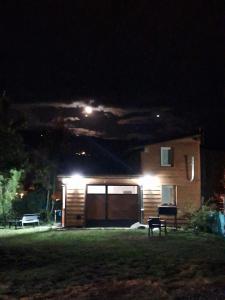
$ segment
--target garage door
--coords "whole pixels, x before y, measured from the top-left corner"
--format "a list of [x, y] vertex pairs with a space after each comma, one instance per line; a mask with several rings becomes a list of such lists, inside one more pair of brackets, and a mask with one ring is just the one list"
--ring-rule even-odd
[[87, 226], [129, 226], [135, 222], [139, 220], [139, 200], [138, 186], [132, 186], [128, 185], [124, 186], [107, 185], [87, 185], [86, 206], [86, 220]]

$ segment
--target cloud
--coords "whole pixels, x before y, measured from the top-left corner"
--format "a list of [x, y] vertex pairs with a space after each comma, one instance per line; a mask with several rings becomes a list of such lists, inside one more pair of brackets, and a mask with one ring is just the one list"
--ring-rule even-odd
[[119, 117], [117, 123], [120, 125], [140, 125], [151, 124], [157, 122], [170, 115], [171, 113], [169, 108], [165, 107], [152, 107], [151, 110], [148, 108], [138, 108], [134, 111], [128, 113]]
[[76, 117], [66, 117], [65, 119], [64, 117], [64, 122], [73, 122], [80, 121], [80, 118]]
[[77, 136], [81, 136], [98, 137], [103, 137], [105, 136], [105, 132], [97, 131], [84, 128], [67, 128]]
[[53, 102], [41, 102], [25, 103], [15, 104], [14, 106], [16, 107], [29, 109], [34, 108], [52, 108], [73, 109], [77, 109], [83, 111], [85, 107], [89, 105], [93, 107], [93, 112], [97, 111], [98, 112], [102, 112], [112, 114], [119, 117], [124, 116], [129, 113], [134, 113], [138, 111], [140, 112], [144, 112], [147, 110], [144, 108], [129, 108], [131, 107], [124, 108], [117, 106], [111, 106], [100, 104], [95, 104], [97, 103], [93, 100], [79, 100], [77, 101], [71, 101], [70, 103], [61, 101]]
[[[97, 137], [107, 139], [122, 139], [126, 140], [133, 139], [150, 139], [154, 136], [162, 136], [165, 132], [173, 134], [181, 132], [188, 127], [185, 117], [175, 114], [175, 112], [167, 107], [139, 107], [137, 102], [137, 107], [129, 107], [125, 108], [118, 105], [114, 106], [112, 104], [106, 105], [102, 104], [90, 99], [83, 99], [85, 100], [73, 101], [73, 100], [69, 102], [65, 101], [33, 103], [28, 103], [18, 104], [17, 108], [26, 113], [28, 122], [30, 127], [58, 126], [58, 124], [61, 124], [76, 135]], [[93, 109], [93, 113], [85, 117], [84, 109], [87, 105], [91, 105]], [[159, 113], [160, 118], [156, 118]], [[190, 123], [190, 127], [194, 124]]]

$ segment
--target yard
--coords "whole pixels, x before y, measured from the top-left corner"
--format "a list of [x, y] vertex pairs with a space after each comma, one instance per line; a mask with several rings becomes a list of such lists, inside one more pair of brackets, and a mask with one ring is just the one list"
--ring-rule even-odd
[[217, 236], [206, 234], [193, 235], [187, 232], [171, 232], [166, 236], [159, 237], [155, 236], [148, 241], [146, 230], [76, 230], [60, 231], [43, 229], [26, 229], [10, 230], [0, 229], [0, 299], [17, 299], [21, 297], [25, 299], [168, 299], [225, 299], [225, 240]]

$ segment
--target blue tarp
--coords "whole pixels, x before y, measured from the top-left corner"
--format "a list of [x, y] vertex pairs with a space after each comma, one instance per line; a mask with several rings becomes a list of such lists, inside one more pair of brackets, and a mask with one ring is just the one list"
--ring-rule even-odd
[[225, 236], [225, 227], [224, 229], [225, 223], [225, 217], [223, 213], [221, 212], [215, 212], [214, 214], [213, 212], [210, 219], [212, 228], [211, 228], [213, 233], [219, 234], [220, 235]]
[[223, 234], [221, 235], [225, 236], [225, 217], [223, 213], [219, 212], [218, 214], [219, 224], [219, 234]]

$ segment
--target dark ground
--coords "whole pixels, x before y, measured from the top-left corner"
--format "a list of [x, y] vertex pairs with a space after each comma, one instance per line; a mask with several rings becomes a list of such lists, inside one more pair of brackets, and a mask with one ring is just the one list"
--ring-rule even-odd
[[1, 299], [119, 299], [225, 299], [225, 241], [221, 237], [206, 234], [194, 235], [189, 232], [171, 232], [165, 237], [156, 236], [148, 240], [146, 231], [110, 230], [83, 230], [32, 232], [33, 229], [6, 231], [1, 229], [0, 235], [2, 236], [0, 246], [1, 263], [0, 267]]

